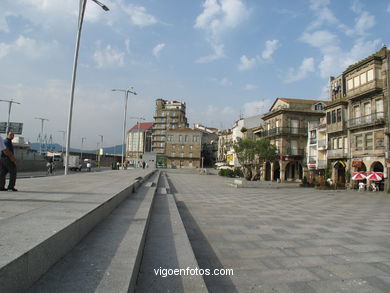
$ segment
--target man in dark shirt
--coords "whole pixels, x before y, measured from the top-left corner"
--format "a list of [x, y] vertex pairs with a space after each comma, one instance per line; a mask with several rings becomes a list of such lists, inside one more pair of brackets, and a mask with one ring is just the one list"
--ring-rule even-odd
[[[16, 160], [14, 156], [14, 151], [12, 141], [14, 137], [14, 133], [12, 131], [8, 131], [7, 138], [3, 141], [7, 151], [3, 150], [1, 153], [0, 164], [0, 190], [5, 190], [18, 191], [15, 189], [16, 175], [17, 171], [16, 166]], [[10, 175], [10, 178], [7, 189], [5, 189], [6, 175], [9, 171]]]

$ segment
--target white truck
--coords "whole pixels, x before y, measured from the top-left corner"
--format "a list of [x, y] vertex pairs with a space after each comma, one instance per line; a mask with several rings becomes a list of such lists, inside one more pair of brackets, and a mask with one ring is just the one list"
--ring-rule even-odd
[[80, 161], [80, 157], [76, 155], [69, 155], [68, 164], [68, 169], [74, 171], [81, 171], [82, 167], [82, 162]]

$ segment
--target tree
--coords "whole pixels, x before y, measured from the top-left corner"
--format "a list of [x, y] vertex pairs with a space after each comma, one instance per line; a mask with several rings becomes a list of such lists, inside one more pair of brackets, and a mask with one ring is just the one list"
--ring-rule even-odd
[[252, 181], [260, 178], [260, 169], [264, 162], [269, 161], [275, 161], [278, 157], [277, 151], [275, 146], [271, 144], [269, 140], [265, 139], [254, 140], [248, 139], [239, 139], [233, 146], [238, 159], [242, 167], [243, 174], [246, 179]]

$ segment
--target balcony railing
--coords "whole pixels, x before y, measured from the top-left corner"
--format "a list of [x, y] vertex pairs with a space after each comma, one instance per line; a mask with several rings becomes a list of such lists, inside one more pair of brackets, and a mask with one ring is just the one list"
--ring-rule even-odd
[[287, 152], [283, 155], [298, 156], [304, 156], [305, 152], [305, 150], [304, 149], [288, 148], [287, 147]]
[[344, 121], [340, 121], [335, 123], [329, 124], [327, 124], [326, 127], [326, 131], [329, 133], [341, 131], [345, 130], [345, 123]]
[[317, 138], [310, 138], [310, 141], [309, 139], [310, 144], [316, 144], [317, 142]]
[[327, 157], [330, 158], [342, 158], [347, 157], [347, 150], [343, 149], [331, 149], [333, 150], [328, 150], [327, 153]]
[[371, 124], [379, 124], [384, 123], [384, 112], [377, 112], [369, 115], [367, 115], [355, 118], [348, 121], [348, 127], [350, 128], [363, 126]]
[[307, 128], [287, 127], [278, 127], [274, 128], [260, 132], [260, 136], [263, 137], [278, 135], [287, 134], [307, 135]]

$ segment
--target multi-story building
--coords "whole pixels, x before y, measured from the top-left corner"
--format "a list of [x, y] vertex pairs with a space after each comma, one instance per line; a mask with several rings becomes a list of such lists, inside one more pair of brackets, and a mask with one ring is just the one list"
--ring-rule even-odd
[[309, 181], [313, 182], [312, 181], [319, 176], [325, 176], [325, 170], [327, 167], [327, 150], [328, 146], [326, 122], [326, 117], [324, 116], [318, 121], [312, 121], [308, 123], [308, 131], [307, 148], [306, 153]]
[[307, 128], [308, 122], [319, 121], [324, 114], [324, 110], [327, 102], [318, 100], [291, 99], [283, 98], [277, 98], [271, 107], [268, 113], [264, 114], [262, 118], [264, 122], [263, 129], [260, 133], [260, 137], [268, 139], [275, 145], [280, 156], [278, 161], [272, 162], [268, 162], [264, 163], [262, 175], [262, 180], [272, 180], [291, 181], [303, 179], [304, 174], [304, 168], [306, 167], [305, 152], [307, 145]]
[[142, 156], [145, 152], [151, 152], [151, 144], [152, 130], [153, 122], [146, 122], [144, 123], [138, 123], [131, 128], [127, 133], [126, 148], [126, 158], [130, 163], [134, 163], [136, 161], [140, 160]]
[[229, 129], [228, 130], [220, 131], [218, 134], [218, 150], [217, 161], [220, 162], [225, 162], [231, 165], [233, 165], [233, 144], [232, 131], [233, 130]]
[[350, 145], [349, 144], [350, 165], [351, 172], [358, 171], [365, 171], [384, 172], [384, 177], [387, 178], [387, 173], [385, 153], [388, 149], [389, 144], [388, 137], [384, 135], [389, 132], [388, 118], [389, 116], [389, 58], [390, 52], [385, 46], [381, 50], [357, 63], [350, 66], [343, 72], [343, 78], [346, 84], [345, 97], [348, 102], [348, 116], [347, 126]]
[[173, 101], [169, 101], [162, 99], [156, 99], [156, 109], [154, 117], [154, 125], [152, 131], [152, 151], [156, 153], [161, 156], [165, 154], [166, 146], [166, 132], [172, 129], [187, 128], [188, 126], [186, 115], [186, 106], [185, 102]]
[[217, 161], [218, 151], [218, 129], [204, 126], [199, 124], [194, 124], [193, 130], [197, 130], [202, 132], [202, 148], [201, 155], [204, 161], [204, 167], [213, 167]]
[[167, 137], [165, 154], [167, 159], [167, 168], [198, 168], [202, 166], [202, 158], [201, 154], [202, 148], [202, 132], [198, 130], [195, 130], [187, 128], [183, 128], [179, 129], [173, 129], [167, 130], [166, 137]]

